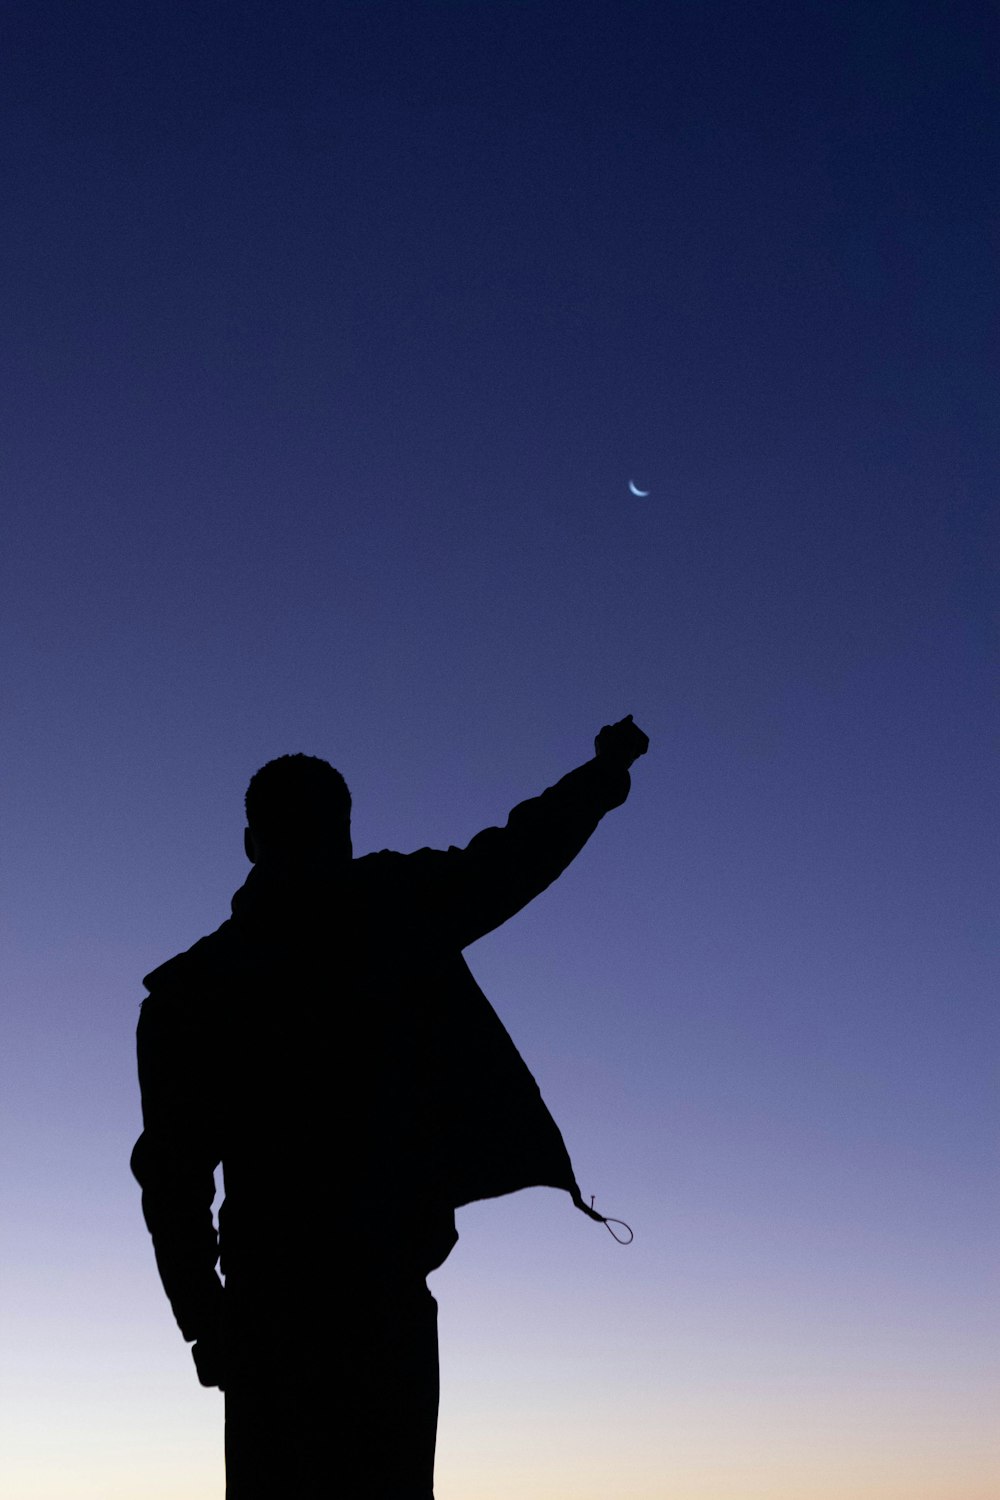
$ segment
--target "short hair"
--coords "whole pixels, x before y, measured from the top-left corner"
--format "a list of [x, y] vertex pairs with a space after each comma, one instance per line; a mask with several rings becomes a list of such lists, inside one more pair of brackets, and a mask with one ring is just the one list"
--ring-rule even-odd
[[318, 757], [296, 753], [281, 756], [268, 762], [251, 777], [245, 797], [247, 823], [254, 832], [282, 823], [296, 824], [315, 818], [318, 804], [350, 818], [351, 796], [343, 775], [328, 762]]

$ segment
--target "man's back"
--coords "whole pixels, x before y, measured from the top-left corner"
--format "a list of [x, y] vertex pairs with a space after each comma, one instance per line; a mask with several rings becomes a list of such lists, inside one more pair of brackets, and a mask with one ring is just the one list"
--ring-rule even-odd
[[[233, 900], [232, 917], [215, 933], [150, 974], [137, 1037], [145, 1129], [132, 1154], [161, 1276], [204, 1383], [227, 1387], [229, 1500], [269, 1491], [254, 1487], [273, 1458], [275, 1475], [290, 1462], [288, 1442], [267, 1430], [266, 1412], [282, 1410], [281, 1431], [296, 1421], [284, 1398], [288, 1375], [330, 1389], [332, 1352], [349, 1328], [362, 1398], [336, 1424], [345, 1444], [333, 1470], [359, 1494], [429, 1496], [426, 1433], [438, 1365], [424, 1278], [455, 1244], [454, 1209], [466, 1202], [539, 1183], [562, 1187], [584, 1208], [565, 1147], [529, 1073], [461, 957], [462, 949], [521, 909], [567, 866], [607, 811], [628, 796], [627, 759], [608, 755], [591, 760], [460, 849], [340, 859], [321, 875], [260, 861]], [[372, 1480], [376, 1428], [360, 1446], [349, 1440], [367, 1409], [393, 1411], [394, 1443], [424, 1453], [424, 1478], [403, 1488], [399, 1470]], [[215, 1272], [214, 1168], [222, 1162], [226, 1197], [219, 1215], [225, 1294]], [[330, 1476], [328, 1448], [319, 1444], [300, 1473]], [[384, 1397], [394, 1369], [404, 1381], [387, 1407]], [[362, 1289], [350, 1313], [342, 1289]]]

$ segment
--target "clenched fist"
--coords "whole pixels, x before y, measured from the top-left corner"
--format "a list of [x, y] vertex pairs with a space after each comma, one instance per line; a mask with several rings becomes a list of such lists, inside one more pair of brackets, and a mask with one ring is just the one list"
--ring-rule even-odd
[[595, 739], [595, 751], [598, 756], [614, 762], [626, 769], [641, 755], [647, 752], [649, 745], [648, 736], [633, 722], [631, 713], [615, 724], [603, 726]]

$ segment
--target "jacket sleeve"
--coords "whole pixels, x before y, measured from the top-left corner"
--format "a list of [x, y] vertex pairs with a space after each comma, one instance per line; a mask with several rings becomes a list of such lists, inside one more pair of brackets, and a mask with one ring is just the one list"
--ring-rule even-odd
[[148, 998], [142, 1005], [137, 1032], [138, 1063], [144, 1128], [131, 1155], [131, 1169], [142, 1189], [142, 1210], [152, 1239], [159, 1274], [184, 1339], [190, 1341], [211, 1335], [218, 1326], [224, 1289], [215, 1269], [218, 1259], [218, 1240], [211, 1207], [215, 1196], [214, 1170], [221, 1158], [211, 1063], [202, 1026], [189, 1024], [190, 1007], [166, 994]]
[[477, 834], [464, 849], [453, 846], [446, 851], [424, 849], [402, 858], [408, 866], [407, 898], [415, 921], [432, 943], [464, 948], [508, 920], [544, 890], [566, 869], [593, 833], [604, 813], [624, 803], [630, 790], [630, 775], [622, 765], [595, 756], [538, 796], [514, 806], [503, 828], [491, 827]]

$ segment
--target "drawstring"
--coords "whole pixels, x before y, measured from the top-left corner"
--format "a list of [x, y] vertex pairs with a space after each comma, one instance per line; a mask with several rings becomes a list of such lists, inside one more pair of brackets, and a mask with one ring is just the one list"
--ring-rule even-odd
[[[589, 1206], [583, 1202], [578, 1187], [571, 1195], [575, 1206], [595, 1221], [603, 1223], [617, 1243], [624, 1245], [630, 1244], [634, 1238], [633, 1230], [622, 1220], [607, 1217], [599, 1213], [594, 1207], [594, 1195], [591, 1196], [591, 1202]], [[627, 1239], [618, 1235], [612, 1225], [618, 1225], [626, 1231]]]

